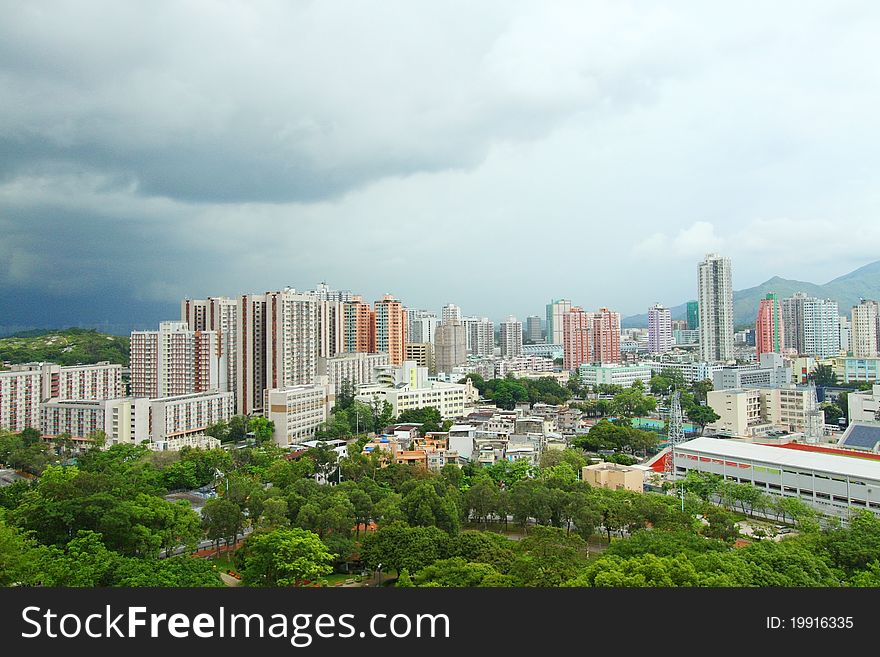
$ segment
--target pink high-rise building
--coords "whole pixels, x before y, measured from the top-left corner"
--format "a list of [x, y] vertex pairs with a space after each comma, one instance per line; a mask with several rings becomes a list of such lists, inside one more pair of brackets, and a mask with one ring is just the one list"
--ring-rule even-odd
[[781, 353], [785, 345], [784, 336], [784, 327], [782, 306], [775, 293], [768, 293], [764, 299], [760, 300], [756, 323], [756, 353], [759, 358], [762, 353]]
[[591, 314], [585, 312], [581, 307], [573, 307], [567, 312], [561, 315], [562, 323], [564, 358], [563, 366], [565, 370], [572, 370], [583, 364], [591, 362], [591, 341], [590, 337], [591, 321]]
[[591, 331], [592, 353], [592, 362], [600, 364], [617, 364], [621, 363], [620, 344], [620, 314], [605, 308], [601, 308], [598, 312], [592, 313]]

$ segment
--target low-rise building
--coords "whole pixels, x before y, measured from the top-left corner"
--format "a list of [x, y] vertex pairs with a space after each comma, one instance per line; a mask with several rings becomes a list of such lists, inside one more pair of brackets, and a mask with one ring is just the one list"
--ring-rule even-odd
[[613, 490], [628, 490], [636, 492], [644, 492], [644, 471], [640, 469], [609, 462], [603, 462], [583, 467], [581, 473], [582, 480], [592, 486]]
[[328, 384], [333, 388], [334, 395], [338, 395], [341, 390], [342, 383], [347, 380], [356, 390], [359, 385], [375, 383], [377, 379], [377, 369], [389, 364], [388, 353], [379, 353], [357, 352], [353, 353], [343, 353], [327, 358], [317, 358], [317, 371], [319, 376], [326, 376]]
[[844, 516], [855, 510], [868, 510], [880, 517], [880, 462], [862, 458], [800, 450], [705, 437], [701, 437], [678, 445], [674, 455], [675, 476], [682, 479], [691, 470], [716, 474], [728, 481], [750, 485], [769, 495], [798, 498], [823, 513]]
[[275, 424], [274, 441], [277, 445], [285, 446], [313, 439], [317, 430], [328, 418], [335, 401], [334, 386], [328, 383], [326, 377], [319, 377], [319, 383], [294, 386], [285, 388], [268, 390], [264, 406], [266, 417]]
[[880, 422], [880, 384], [874, 384], [871, 390], [866, 391], [851, 392], [847, 395], [848, 405], [848, 412], [847, 416], [850, 422], [859, 422], [863, 423]]
[[582, 384], [591, 386], [606, 385], [617, 385], [630, 388], [636, 380], [640, 380], [647, 385], [653, 374], [651, 365], [613, 365], [609, 364], [597, 365], [583, 364], [578, 369]]
[[706, 427], [713, 433], [726, 436], [749, 437], [765, 435], [772, 431], [807, 432], [809, 428], [808, 413], [815, 404], [815, 392], [811, 387], [789, 385], [784, 387], [768, 388], [744, 388], [710, 391], [707, 396], [707, 404], [721, 417]]
[[792, 381], [792, 369], [780, 353], [769, 352], [760, 354], [760, 362], [755, 364], [731, 366], [724, 366], [713, 373], [713, 387], [717, 390], [756, 387], [777, 387], [789, 385]]

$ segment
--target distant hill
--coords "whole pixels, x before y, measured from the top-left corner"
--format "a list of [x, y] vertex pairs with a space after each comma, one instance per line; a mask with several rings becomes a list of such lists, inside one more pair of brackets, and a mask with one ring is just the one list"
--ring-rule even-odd
[[62, 365], [91, 364], [102, 361], [108, 361], [128, 366], [129, 362], [129, 338], [109, 335], [86, 329], [71, 328], [62, 330], [41, 330], [25, 331], [0, 339], [0, 363], [5, 362], [15, 364], [40, 361], [57, 363]]
[[[734, 291], [734, 326], [753, 325], [760, 299], [770, 292], [775, 292], [782, 298], [790, 296], [796, 292], [803, 292], [811, 296], [822, 298], [829, 298], [838, 302], [841, 314], [848, 314], [851, 307], [858, 304], [860, 298], [880, 299], [880, 261], [876, 261], [821, 285], [807, 282], [786, 279], [776, 276], [755, 287]], [[647, 327], [647, 314], [639, 314], [622, 319], [622, 327], [626, 328]], [[670, 308], [673, 319], [686, 319], [686, 303]]]

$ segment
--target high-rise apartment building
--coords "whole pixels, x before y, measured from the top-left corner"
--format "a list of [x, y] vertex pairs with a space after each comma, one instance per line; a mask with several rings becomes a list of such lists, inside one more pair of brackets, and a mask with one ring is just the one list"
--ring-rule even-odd
[[686, 322], [688, 326], [684, 327], [688, 330], [696, 330], [699, 326], [699, 306], [698, 301], [692, 300], [687, 302], [686, 307]]
[[373, 330], [373, 320], [371, 307], [359, 296], [355, 296], [349, 301], [345, 302], [344, 307], [343, 341], [344, 351], [350, 353], [362, 352], [368, 354], [371, 350], [371, 346]]
[[441, 323], [437, 328], [434, 349], [436, 372], [451, 373], [455, 367], [467, 363], [467, 343], [465, 326], [455, 319], [449, 322]]
[[784, 327], [782, 306], [776, 293], [771, 292], [766, 295], [764, 299], [760, 300], [756, 321], [755, 331], [756, 335], [756, 354], [759, 359], [762, 353], [782, 353], [784, 346]]
[[390, 363], [396, 365], [403, 363], [405, 358], [406, 328], [406, 317], [402, 303], [391, 295], [385, 294], [382, 299], [375, 302], [373, 314], [374, 320], [374, 347], [369, 351], [388, 353]]
[[38, 369], [0, 372], [0, 428], [15, 432], [20, 432], [27, 428], [40, 428], [39, 408], [42, 392], [42, 372]]
[[236, 413], [246, 415], [262, 412], [264, 403], [264, 392], [267, 388], [266, 381], [266, 295], [245, 294], [238, 299], [236, 321]]
[[860, 304], [852, 307], [851, 338], [853, 358], [873, 358], [878, 356], [878, 352], [880, 333], [880, 306], [876, 300], [862, 300]]
[[187, 323], [189, 330], [194, 331], [212, 331], [218, 334], [220, 367], [226, 374], [225, 380], [220, 381], [220, 389], [224, 391], [235, 392], [236, 378], [236, 347], [237, 300], [225, 297], [209, 297], [201, 300], [185, 299], [181, 302], [181, 321]]
[[490, 356], [494, 354], [495, 338], [494, 323], [485, 317], [481, 318], [475, 317], [465, 317], [462, 321], [466, 331], [467, 349], [470, 354], [474, 356]]
[[529, 342], [535, 344], [542, 342], [543, 338], [541, 322], [540, 316], [534, 315], [526, 318], [525, 333], [525, 339]]
[[344, 303], [340, 301], [317, 299], [317, 334], [318, 356], [324, 358], [329, 358], [345, 352], [344, 337], [344, 328], [345, 322]]
[[500, 348], [502, 357], [507, 357], [518, 356], [522, 354], [522, 323], [518, 321], [515, 317], [510, 316], [504, 321], [500, 323]]
[[848, 317], [844, 316], [839, 316], [839, 346], [840, 350], [843, 354], [847, 354], [851, 352], [851, 323]]
[[221, 382], [226, 383], [226, 372], [220, 369], [226, 362], [222, 358], [219, 336], [215, 331], [190, 330], [186, 322], [165, 321], [160, 323], [158, 331], [132, 331], [130, 345], [131, 389], [133, 397], [157, 398], [188, 394], [210, 390], [219, 390]]
[[573, 370], [584, 364], [592, 363], [592, 356], [591, 351], [592, 345], [590, 333], [592, 324], [592, 316], [579, 307], [572, 307], [570, 311], [562, 315], [561, 321], [563, 330], [563, 366], [565, 370]]
[[265, 304], [265, 336], [266, 389], [275, 389], [314, 383], [316, 374], [318, 351], [318, 301], [311, 295], [297, 293], [289, 288], [279, 292], [267, 293]]
[[670, 349], [674, 343], [672, 333], [672, 326], [671, 313], [669, 309], [658, 303], [648, 309], [648, 352], [657, 354], [664, 353]]
[[701, 359], [707, 362], [727, 361], [733, 357], [734, 330], [733, 321], [733, 296], [731, 264], [730, 259], [716, 254], [709, 254], [698, 266], [698, 296], [700, 347]]
[[428, 373], [434, 376], [437, 372], [433, 343], [418, 343], [406, 342], [406, 360], [415, 362], [420, 367], [428, 368]]
[[839, 355], [841, 347], [839, 308], [837, 302], [830, 299], [822, 299], [811, 297], [799, 292], [782, 301], [782, 312], [784, 328], [784, 346], [800, 354], [817, 356], [821, 358], [828, 358]]
[[407, 343], [433, 343], [435, 338], [435, 332], [439, 321], [435, 313], [424, 310], [406, 309], [407, 321]]
[[462, 318], [461, 308], [454, 304], [447, 304], [442, 308], [441, 317], [442, 323], [449, 323], [455, 321], [461, 322]]
[[592, 362], [599, 364], [621, 363], [620, 338], [620, 313], [612, 311], [606, 308], [600, 308], [598, 312], [591, 313], [591, 342]]
[[547, 342], [553, 344], [562, 344], [564, 339], [563, 330], [563, 315], [571, 310], [572, 304], [571, 300], [562, 299], [551, 301], [546, 307], [546, 337]]

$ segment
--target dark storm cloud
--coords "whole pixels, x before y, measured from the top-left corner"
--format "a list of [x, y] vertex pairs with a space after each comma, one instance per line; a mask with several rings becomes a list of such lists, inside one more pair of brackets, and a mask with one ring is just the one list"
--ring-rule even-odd
[[709, 249], [733, 257], [735, 287], [747, 287], [775, 274], [821, 282], [880, 254], [878, 179], [880, 69], [864, 65], [879, 56], [880, 13], [872, 2], [759, 2], [730, 4], [615, 2], [266, 2], [4, 2], [0, 22], [0, 316], [43, 317], [42, 305], [73, 308], [102, 322], [114, 306], [126, 317], [173, 307], [180, 297], [311, 286], [323, 279], [374, 299], [389, 291], [415, 306], [433, 308], [455, 301], [468, 313], [493, 316], [539, 314], [548, 297], [569, 297], [587, 307], [610, 306], [637, 313], [656, 300], [672, 304], [693, 296], [695, 262]]

